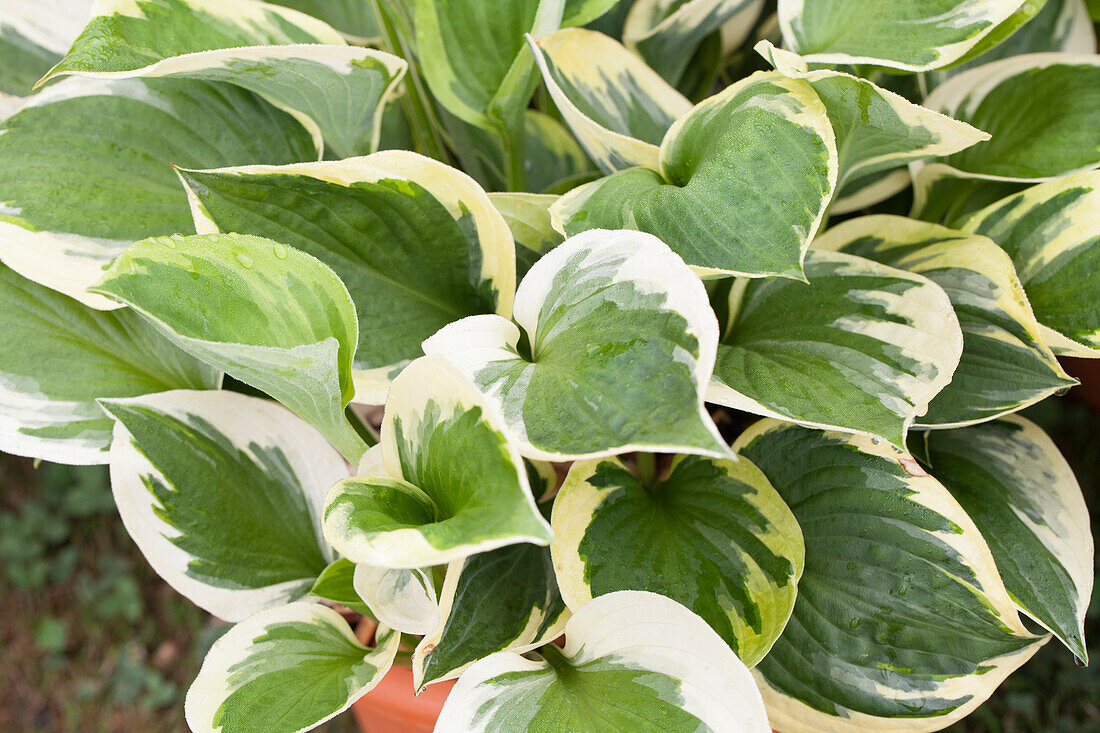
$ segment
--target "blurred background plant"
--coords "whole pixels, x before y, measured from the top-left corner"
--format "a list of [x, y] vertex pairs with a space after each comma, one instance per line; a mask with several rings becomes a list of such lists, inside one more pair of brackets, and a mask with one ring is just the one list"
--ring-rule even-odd
[[[129, 539], [114, 508], [105, 467], [71, 467], [44, 463], [36, 468], [30, 460], [0, 455], [0, 731], [62, 733], [184, 732], [182, 697], [207, 650], [224, 628], [160, 581]], [[1084, 733], [1100, 730], [1100, 664], [1080, 669], [1062, 645], [1051, 643], [1014, 675], [973, 715], [949, 729], [955, 733]], [[1074, 399], [1073, 390], [1067, 398], [1047, 400], [1023, 413], [1052, 435], [1074, 469], [1092, 510], [1093, 535], [1100, 538], [1100, 414]], [[1085, 627], [1092, 659], [1100, 661], [1100, 603], [1095, 592]], [[349, 717], [319, 728], [327, 733], [348, 733], [357, 730]]]

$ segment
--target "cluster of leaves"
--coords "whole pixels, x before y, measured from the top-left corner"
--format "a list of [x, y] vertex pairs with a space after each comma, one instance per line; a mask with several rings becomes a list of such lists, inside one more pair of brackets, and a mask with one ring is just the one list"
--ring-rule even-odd
[[[411, 660], [416, 688], [458, 677], [436, 730], [938, 730], [967, 715], [1053, 635], [1085, 662], [1083, 620], [1093, 584], [1092, 541], [1079, 484], [1048, 435], [1015, 413], [1073, 385], [1055, 355], [1100, 356], [1100, 67], [1093, 19], [1084, 0], [780, 0], [320, 0], [100, 0], [47, 7], [23, 5], [0, 25], [0, 76], [12, 114], [0, 124], [0, 449], [62, 463], [109, 463], [113, 495], [127, 530], [155, 570], [188, 599], [235, 625], [211, 650], [184, 706], [193, 731], [306, 731], [345, 710], [388, 672], [404, 633], [420, 636]], [[762, 417], [728, 444], [710, 416], [715, 405]], [[369, 648], [352, 633], [343, 611], [373, 616], [380, 625]], [[351, 403], [385, 406], [380, 432], [360, 419]], [[909, 217], [888, 199], [912, 191]], [[571, 464], [560, 488], [551, 462]]]

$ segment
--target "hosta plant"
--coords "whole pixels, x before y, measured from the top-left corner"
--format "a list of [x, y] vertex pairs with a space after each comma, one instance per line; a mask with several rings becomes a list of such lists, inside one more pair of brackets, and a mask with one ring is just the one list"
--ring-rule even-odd
[[[54, 462], [108, 465], [121, 520], [154, 569], [182, 595], [233, 626], [214, 644], [186, 698], [186, 717], [194, 732], [308, 731], [366, 696], [394, 664], [410, 665], [416, 690], [457, 677], [436, 731], [932, 731], [964, 717], [1053, 636], [1085, 664], [1083, 620], [1093, 584], [1093, 548], [1082, 493], [1054, 443], [1017, 412], [1072, 387], [1058, 356], [1100, 357], [1100, 76], [1093, 5], [1081, 0], [438, 0], [3, 0], [0, 38], [0, 450]], [[353, 633], [359, 617], [379, 625], [368, 641]]]

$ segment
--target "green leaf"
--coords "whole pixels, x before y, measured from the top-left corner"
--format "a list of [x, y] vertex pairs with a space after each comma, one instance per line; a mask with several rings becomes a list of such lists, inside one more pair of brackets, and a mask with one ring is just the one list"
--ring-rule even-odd
[[938, 730], [967, 715], [1050, 637], [1035, 637], [1025, 630], [998, 574], [991, 552], [976, 526], [943, 486], [923, 472], [910, 455], [864, 436], [846, 436], [763, 419], [736, 441], [735, 449], [762, 469], [796, 516], [805, 538], [806, 560], [793, 613], [781, 637], [755, 671], [774, 727], [787, 733], [818, 731]]
[[512, 733], [517, 730], [655, 733], [698, 733], [704, 731], [763, 733], [770, 731], [762, 702], [748, 670], [704, 621], [677, 603], [658, 594], [636, 591], [620, 591], [595, 599], [578, 610], [565, 626], [566, 647], [544, 646], [540, 659], [529, 659], [511, 651], [494, 654], [474, 664], [462, 676], [445, 703], [435, 730], [439, 733], [457, 733], [476, 730], [486, 733]]
[[562, 243], [565, 239], [553, 228], [550, 207], [560, 198], [556, 195], [502, 192], [489, 194], [490, 201], [505, 220], [514, 238], [516, 250], [516, 271], [517, 279], [522, 278], [542, 255]]
[[528, 109], [524, 116], [525, 143], [524, 147], [527, 188], [536, 192], [550, 192], [562, 189], [567, 190], [572, 188], [579, 182], [595, 178], [598, 173], [580, 146], [567, 129], [556, 119], [547, 114]]
[[672, 123], [692, 110], [690, 102], [636, 56], [615, 41], [597, 32], [583, 29], [570, 29], [557, 32], [538, 41], [529, 40], [547, 88], [558, 109], [578, 140], [599, 167], [608, 174], [634, 166], [659, 169], [659, 145]]
[[706, 37], [730, 23], [740, 26], [751, 25], [760, 14], [764, 5], [763, 0], [635, 0], [626, 18], [623, 30], [623, 41], [664, 78], [672, 83], [677, 83], [683, 76], [695, 51]]
[[373, 614], [382, 624], [399, 632], [420, 635], [430, 633], [438, 623], [438, 600], [431, 572], [418, 569], [397, 569], [357, 564], [354, 575], [354, 586], [359, 596], [367, 603]]
[[183, 80], [119, 80], [68, 79], [39, 92], [28, 106], [0, 124], [0, 260], [23, 276], [99, 309], [116, 308], [119, 304], [86, 290], [102, 277], [104, 267], [133, 242], [146, 237], [192, 231], [186, 196], [170, 164], [198, 168], [245, 164], [258, 159], [280, 164], [316, 158], [318, 154], [303, 126], [249, 92], [226, 85]]
[[565, 0], [562, 23], [563, 27], [579, 26], [588, 24], [607, 13], [619, 4], [619, 0]]
[[963, 354], [950, 383], [932, 399], [927, 413], [915, 421], [917, 425], [932, 427], [953, 427], [982, 422], [1023, 408], [1077, 383], [1064, 372], [1042, 338], [1041, 331], [1008, 255], [987, 238], [897, 216], [870, 216], [844, 222], [815, 240], [813, 247], [850, 253], [927, 277], [945, 290], [959, 319], [963, 335]]
[[0, 264], [0, 360], [0, 451], [67, 464], [99, 464], [107, 462], [113, 424], [96, 403], [97, 398], [125, 398], [180, 388], [213, 389], [219, 385], [220, 374], [176, 348], [129, 310], [107, 313], [92, 310], [67, 297], [28, 280]]
[[357, 461], [366, 448], [345, 417], [344, 408], [352, 396], [351, 366], [357, 335], [355, 308], [341, 281], [329, 268], [309, 255], [269, 240], [254, 236], [213, 234], [151, 238], [133, 245], [116, 259], [94, 291], [129, 305], [185, 351], [277, 399], [319, 429], [350, 461]]
[[488, 409], [481, 395], [440, 357], [417, 359], [393, 381], [379, 443], [386, 475], [362, 475], [336, 484], [328, 497], [324, 514], [324, 536], [343, 555], [355, 562], [385, 568], [420, 568], [449, 562], [475, 553], [519, 542], [550, 543], [550, 527], [540, 516], [531, 495], [522, 459], [501, 433], [499, 419]]
[[317, 578], [309, 592], [311, 596], [341, 605], [364, 616], [374, 617], [369, 608], [354, 588], [354, 575], [356, 566], [345, 558], [340, 558], [328, 565]]
[[1088, 509], [1075, 476], [1051, 439], [1036, 425], [1016, 415], [967, 429], [928, 433], [923, 443], [925, 466], [938, 478], [970, 515], [987, 540], [1006, 588], [1019, 609], [1053, 632], [1086, 665], [1088, 656], [1084, 635], [1084, 620], [1093, 586], [1093, 542], [1088, 521]]
[[719, 346], [714, 378], [706, 400], [737, 409], [817, 427], [833, 428], [882, 438], [901, 448], [910, 424], [927, 410], [929, 402], [950, 382], [963, 350], [963, 336], [947, 293], [927, 278], [851, 255], [811, 250], [806, 259], [807, 284], [781, 279], [736, 281], [730, 295], [730, 321]]
[[1100, 263], [1100, 172], [1090, 172], [1065, 177], [1029, 188], [999, 201], [964, 219], [960, 228], [992, 239], [1009, 254], [1043, 331], [1044, 339], [1056, 353], [1087, 357], [1100, 357], [1100, 280], [1095, 276]]
[[193, 733], [302, 733], [340, 714], [375, 686], [389, 670], [397, 651], [400, 635], [382, 627], [376, 633], [377, 644], [372, 650], [360, 644], [340, 614], [322, 605], [297, 602], [265, 611], [236, 625], [214, 643], [185, 699], [186, 722]]
[[5, 108], [8, 103], [18, 104], [21, 98], [31, 94], [34, 84], [61, 58], [82, 29], [89, 13], [93, 0], [58, 0], [50, 3], [20, 2], [5, 4], [3, 16], [0, 20], [0, 118], [6, 117]]
[[414, 685], [419, 692], [432, 683], [454, 678], [472, 664], [492, 653], [509, 651], [520, 654], [547, 643], [561, 635], [569, 614], [559, 592], [549, 549], [531, 544], [517, 544], [478, 554], [451, 563], [447, 570], [438, 611], [438, 625], [417, 646], [413, 656]]
[[786, 47], [804, 56], [812, 63], [845, 64], [870, 64], [912, 71], [922, 71], [946, 66], [960, 59], [1024, 5], [1024, 0], [929, 0], [915, 4], [910, 0], [877, 0], [871, 4], [864, 0], [779, 0], [778, 18]]
[[210, 171], [179, 171], [191, 198], [196, 227], [201, 233], [236, 232], [264, 236], [304, 251], [330, 266], [345, 285], [357, 309], [358, 341], [353, 362], [356, 402], [383, 404], [392, 377], [406, 364], [422, 354], [420, 343], [441, 327], [466, 316], [487, 312], [510, 316], [515, 286], [514, 250], [509, 229], [481, 188], [468, 176], [443, 164], [407, 151], [385, 151], [361, 158], [286, 166], [248, 166]]
[[383, 107], [405, 73], [406, 61], [381, 51], [347, 46], [342, 36], [326, 24], [302, 13], [250, 0], [104, 0], [96, 4], [92, 18], [67, 55], [43, 80], [72, 73], [100, 78], [177, 77], [234, 84], [253, 92], [291, 114], [309, 130], [319, 151], [326, 142], [337, 158], [370, 152], [377, 148]]
[[827, 70], [809, 70], [805, 61], [797, 55], [776, 48], [766, 40], [755, 47], [782, 74], [808, 82], [823, 102], [836, 137], [839, 165], [836, 199], [848, 205], [832, 208], [834, 214], [850, 210], [853, 198], [862, 206], [876, 203], [893, 188], [884, 189], [878, 196], [869, 197], [869, 193], [861, 190], [864, 186], [880, 184], [877, 174], [896, 169], [909, 162], [925, 158], [952, 154], [988, 139], [988, 135], [967, 124], [912, 103], [900, 95], [882, 88], [867, 80], [845, 73]]
[[669, 248], [651, 236], [635, 232], [593, 231], [571, 238], [540, 259], [527, 274], [516, 293], [515, 324], [497, 316], [474, 316], [447, 326], [423, 344], [426, 353], [443, 355], [469, 378], [503, 416], [511, 437], [526, 457], [542, 460], [566, 460], [648, 449], [729, 457], [728, 450], [702, 405], [702, 392], [709, 381], [718, 328], [702, 283]]
[[577, 609], [595, 597], [621, 590], [642, 590], [660, 593], [682, 604], [706, 620], [746, 665], [751, 667], [761, 660], [781, 633], [794, 606], [796, 585], [803, 568], [804, 552], [799, 524], [763, 474], [747, 460], [729, 461], [690, 456], [676, 456], [669, 477], [648, 485], [633, 477], [617, 459], [601, 459], [574, 464], [555, 501], [552, 525], [556, 537], [551, 547], [563, 595], [570, 608]]
[[660, 151], [660, 173], [646, 169], [626, 170], [577, 189], [563, 197], [553, 209], [556, 227], [568, 235], [595, 228], [635, 229], [656, 235], [702, 275], [784, 276], [802, 280], [802, 258], [821, 221], [836, 184], [837, 156], [833, 132], [820, 99], [808, 83], [773, 72], [753, 75], [700, 104], [674, 124], [663, 139]]
[[1045, 180], [1061, 175], [1094, 168], [1100, 164], [1100, 126], [1094, 124], [1100, 112], [1100, 57], [1093, 55], [1044, 53], [1017, 56], [983, 65], [954, 77], [935, 89], [925, 102], [927, 106], [969, 123], [991, 135], [992, 139], [944, 159], [944, 163], [966, 176], [994, 180], [1019, 181]]
[[172, 587], [204, 609], [226, 620], [239, 621], [254, 613], [304, 597], [333, 558], [321, 535], [320, 516], [326, 489], [349, 472], [341, 456], [307, 423], [270, 401], [230, 392], [180, 390], [125, 400], [102, 400], [103, 407], [117, 420], [111, 454], [111, 485], [124, 525], [151, 565]]
[[274, 4], [294, 9], [321, 20], [338, 30], [343, 36], [357, 45], [374, 45], [381, 36], [371, 4], [362, 0], [267, 0]]

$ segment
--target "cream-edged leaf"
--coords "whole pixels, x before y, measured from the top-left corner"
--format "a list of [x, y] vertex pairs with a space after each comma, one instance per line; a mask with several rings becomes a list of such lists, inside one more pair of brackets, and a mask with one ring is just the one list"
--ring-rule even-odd
[[0, 119], [6, 116], [5, 103], [17, 104], [31, 93], [36, 82], [61, 58], [84, 27], [91, 12], [93, 0], [59, 0], [47, 3], [33, 2], [21, 2], [15, 0], [4, 3], [0, 26]]
[[927, 277], [945, 290], [958, 317], [963, 335], [963, 354], [949, 384], [932, 399], [927, 413], [916, 420], [916, 425], [930, 427], [955, 427], [985, 421], [1023, 408], [1074, 385], [1076, 381], [1067, 376], [1046, 344], [1009, 256], [988, 238], [898, 216], [870, 216], [847, 221], [814, 240], [814, 248], [842, 251]]
[[130, 244], [145, 237], [192, 231], [186, 195], [170, 165], [198, 168], [238, 165], [258, 160], [284, 164], [317, 158], [318, 152], [305, 129], [292, 118], [247, 91], [230, 86], [187, 80], [101, 80], [74, 78], [61, 81], [38, 93], [20, 112], [0, 123], [0, 261], [28, 278], [98, 309], [118, 308], [118, 303], [87, 290], [103, 276], [103, 269]]
[[457, 677], [470, 665], [491, 654], [503, 651], [522, 653], [547, 643], [561, 635], [569, 614], [559, 592], [549, 548], [529, 544], [516, 544], [471, 556], [449, 564], [442, 589], [438, 612], [438, 624], [418, 644], [412, 656], [414, 683], [418, 691], [430, 684]]
[[420, 569], [393, 569], [357, 563], [354, 574], [354, 588], [381, 624], [403, 633], [422, 635], [430, 633], [438, 623], [438, 601], [431, 573]]
[[345, 285], [357, 311], [358, 337], [353, 364], [356, 402], [383, 404], [392, 377], [406, 364], [422, 354], [420, 343], [440, 328], [463, 317], [484, 312], [510, 316], [516, 281], [514, 247], [509, 229], [481, 187], [463, 172], [415, 153], [395, 150], [352, 159], [281, 166], [254, 165], [214, 170], [180, 170], [180, 175], [188, 190], [197, 230], [204, 233], [233, 232], [264, 236], [306, 252], [330, 266]]
[[345, 620], [336, 611], [319, 604], [296, 602], [261, 612], [236, 625], [214, 643], [185, 699], [185, 716], [192, 733], [302, 733], [342, 713], [377, 684], [388, 671], [398, 650], [401, 635], [381, 626], [376, 633], [376, 646], [368, 649], [358, 641]]
[[131, 311], [101, 312], [26, 279], [0, 264], [0, 364], [0, 451], [66, 464], [106, 464], [114, 425], [96, 402], [97, 398], [118, 399], [177, 389], [215, 389], [219, 384], [221, 374], [177, 348]]
[[708, 401], [760, 415], [873, 436], [904, 448], [907, 429], [926, 411], [931, 400], [950, 382], [963, 350], [963, 335], [948, 295], [930, 279], [860, 257], [814, 249], [806, 257], [807, 284], [784, 279], [736, 281], [730, 295], [730, 319], [722, 337]]
[[940, 730], [973, 711], [1015, 669], [1026, 661], [1049, 637], [1035, 637], [1025, 629], [999, 575], [990, 549], [977, 527], [943, 485], [923, 472], [912, 456], [868, 437], [825, 432], [763, 419], [739, 437], [734, 448], [762, 470], [790, 508], [802, 529], [806, 548], [806, 563], [791, 619], [770, 652], [754, 671], [773, 725], [784, 733]]
[[808, 83], [773, 72], [754, 74], [704, 101], [674, 123], [661, 142], [659, 171], [636, 167], [580, 187], [566, 195], [552, 208], [556, 228], [569, 235], [596, 228], [640, 230], [659, 237], [702, 276], [741, 275], [755, 277], [778, 275], [802, 280], [802, 258], [823, 217], [837, 182], [837, 153], [833, 131], [822, 102]]
[[512, 652], [500, 652], [476, 663], [466, 671], [448, 697], [435, 729], [437, 733], [511, 733], [518, 730], [554, 729], [600, 733], [628, 730], [639, 733], [698, 733], [705, 730], [726, 733], [766, 733], [769, 729], [767, 716], [750, 672], [704, 621], [679, 604], [661, 595], [638, 591], [621, 591], [596, 598], [576, 611], [565, 627], [566, 644], [563, 650], [553, 645], [543, 646], [541, 658], [529, 659]]
[[110, 457], [112, 491], [125, 527], [153, 568], [174, 588], [202, 608], [227, 621], [241, 621], [254, 613], [304, 597], [333, 558], [321, 535], [320, 514], [329, 485], [348, 475], [347, 466], [339, 454], [307, 423], [273, 402], [232, 392], [179, 390], [125, 400], [103, 400], [103, 406], [117, 422]]
[[152, 238], [134, 244], [115, 260], [94, 290], [130, 306], [185, 351], [273, 397], [314, 425], [352, 462], [357, 462], [367, 447], [348, 422], [343, 410], [353, 395], [351, 364], [357, 338], [355, 307], [339, 278], [325, 265], [306, 253], [260, 237], [232, 233]]
[[381, 451], [387, 475], [352, 477], [335, 485], [328, 496], [324, 514], [324, 537], [343, 555], [352, 561], [385, 568], [424, 568], [510, 544], [529, 542], [546, 545], [550, 540], [549, 524], [540, 516], [530, 491], [523, 459], [503, 435], [501, 422], [477, 390], [441, 357], [427, 357], [416, 360], [395, 379], [391, 388], [381, 434]]
[[563, 598], [574, 611], [595, 597], [622, 590], [643, 590], [663, 594], [691, 609], [708, 623], [750, 668], [762, 659], [783, 630], [795, 602], [796, 584], [803, 568], [804, 552], [799, 524], [763, 474], [747, 460], [730, 461], [691, 456], [676, 456], [668, 477], [645, 484], [636, 478], [614, 457], [575, 463], [554, 502], [552, 525], [555, 537], [551, 547]]
[[1051, 439], [1036, 425], [1016, 415], [961, 430], [929, 433], [921, 445], [928, 470], [952, 493], [986, 537], [1008, 592], [1019, 609], [1049, 629], [1085, 664], [1089, 660], [1084, 635], [1084, 617], [1092, 594], [1094, 549], [1086, 503], [1074, 474]]
[[665, 134], [674, 121], [691, 110], [691, 103], [634, 54], [612, 39], [598, 32], [584, 29], [568, 29], [557, 32], [538, 41], [529, 40], [545, 84], [560, 113], [594, 162], [607, 174], [635, 166], [659, 169], [659, 146]]
[[[728, 450], [702, 405], [702, 392], [709, 380], [717, 341], [717, 325], [702, 283], [678, 257], [656, 238], [640, 232], [596, 230], [572, 237], [539, 260], [526, 275], [517, 292], [514, 323], [496, 316], [474, 316], [448, 326], [424, 343], [425, 353], [442, 355], [469, 378], [503, 416], [508, 431], [526, 457], [543, 460], [565, 460], [649, 449], [729, 457]], [[529, 346], [519, 347], [522, 334]]]
[[560, 197], [556, 195], [508, 192], [489, 193], [490, 201], [506, 222], [512, 234], [516, 248], [516, 275], [519, 280], [541, 256], [564, 241], [562, 235], [553, 228], [550, 208]]
[[1042, 326], [1044, 339], [1056, 353], [1093, 358], [1100, 357], [1100, 280], [1096, 276], [1100, 261], [1100, 171], [1067, 176], [1034, 186], [994, 203], [964, 219], [959, 228], [991, 238], [1011, 257], [1037, 319]]

